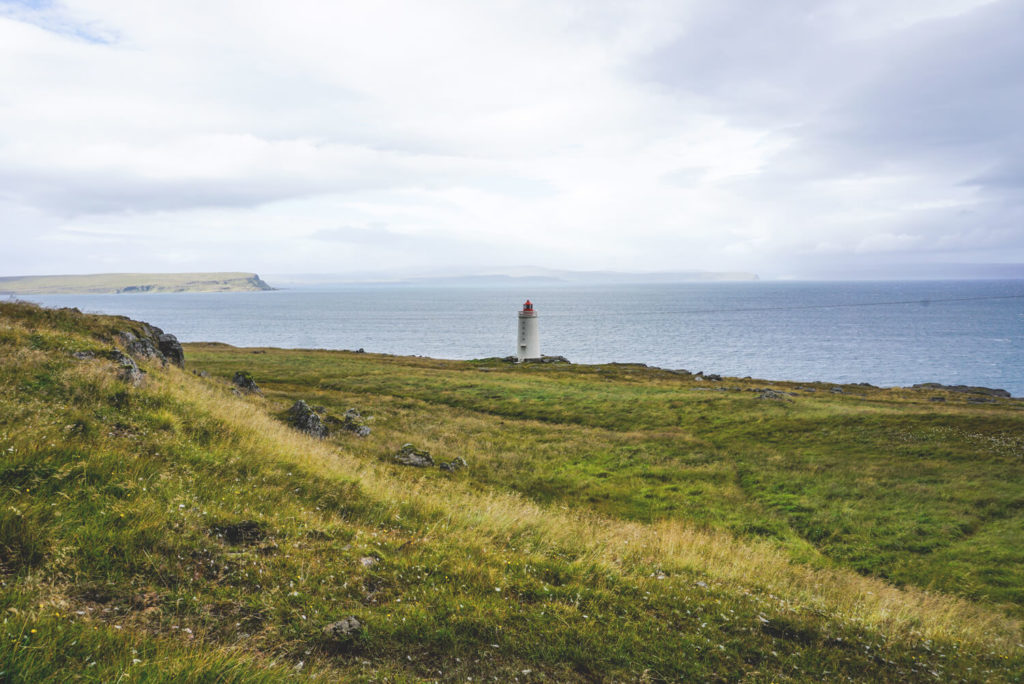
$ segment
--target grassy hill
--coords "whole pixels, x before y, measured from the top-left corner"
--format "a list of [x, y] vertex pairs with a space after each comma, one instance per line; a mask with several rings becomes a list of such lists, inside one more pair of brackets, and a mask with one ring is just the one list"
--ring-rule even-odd
[[273, 289], [254, 273], [227, 272], [223, 273], [177, 273], [155, 274], [132, 273], [6, 277], [0, 278], [0, 294], [24, 295], [29, 294], [81, 294], [191, 292], [257, 291]]
[[[222, 345], [186, 345], [186, 371], [143, 358], [140, 384], [122, 380], [121, 331], [146, 334], [134, 321], [9, 302], [0, 305], [0, 671], [6, 680], [279, 681], [283, 680], [498, 681], [1020, 681], [1024, 666], [1021, 623], [1022, 401], [937, 390], [888, 390], [732, 380], [716, 382], [635, 366], [511, 365], [499, 360], [452, 362], [340, 352], [238, 349]], [[287, 425], [287, 409], [300, 397], [339, 419], [350, 406], [373, 418], [368, 438], [337, 429], [320, 441]], [[391, 456], [409, 441], [443, 461], [464, 457], [469, 467], [454, 472], [397, 465]], [[227, 381], [237, 370], [251, 373], [264, 394], [241, 393]], [[324, 634], [324, 627], [352, 616], [362, 625], [346, 636]]]

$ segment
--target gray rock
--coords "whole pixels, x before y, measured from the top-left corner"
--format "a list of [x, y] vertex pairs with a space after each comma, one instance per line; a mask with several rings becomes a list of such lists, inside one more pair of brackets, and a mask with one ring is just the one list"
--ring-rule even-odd
[[440, 464], [439, 468], [444, 471], [453, 472], [467, 467], [468, 465], [466, 461], [461, 457], [457, 457], [449, 462]]
[[522, 363], [535, 363], [552, 364], [557, 363], [572, 364], [566, 357], [557, 355], [549, 356], [542, 355], [542, 357], [536, 358], [522, 359]]
[[394, 455], [393, 459], [399, 464], [416, 467], [432, 467], [435, 463], [428, 451], [424, 450], [418, 450], [411, 444], [407, 443], [402, 446], [398, 453]]
[[945, 385], [938, 383], [922, 383], [913, 385], [911, 389], [940, 389], [953, 392], [985, 395], [994, 397], [1011, 398], [1011, 394], [1005, 390], [977, 386], [955, 385]]
[[379, 559], [375, 557], [371, 556], [366, 556], [359, 559], [362, 566], [367, 568], [372, 567], [378, 563]]
[[760, 391], [760, 392], [756, 398], [762, 400], [793, 401], [788, 398], [784, 392], [782, 392], [770, 389], [765, 389]]
[[934, 402], [945, 402], [947, 398], [940, 396], [931, 396], [933, 397], [929, 397], [929, 401]]
[[244, 371], [237, 371], [232, 378], [232, 383], [240, 389], [246, 392], [262, 395], [262, 391], [255, 382], [251, 374]]
[[153, 339], [146, 337], [138, 337], [133, 333], [129, 331], [121, 331], [118, 335], [118, 339], [124, 346], [128, 354], [134, 357], [148, 359], [154, 359], [158, 360], [162, 363], [166, 363], [167, 360], [163, 353], [158, 349]]
[[325, 438], [328, 434], [328, 430], [319, 415], [303, 400], [298, 400], [293, 405], [289, 411], [289, 420], [292, 426], [316, 438]]
[[140, 370], [134, 359], [117, 349], [113, 349], [106, 355], [118, 365], [118, 378], [135, 386], [140, 386], [144, 378], [144, 372]]
[[172, 334], [162, 333], [157, 336], [158, 346], [159, 350], [169, 362], [179, 367], [184, 368], [184, 353], [182, 348], [176, 337]]
[[845, 393], [842, 387], [836, 386], [832, 386], [834, 387], [830, 388], [830, 392], [836, 394], [843, 394]]
[[366, 423], [368, 418], [362, 416], [358, 410], [354, 408], [348, 408], [345, 413], [343, 420], [340, 421], [339, 427], [344, 430], [355, 433], [358, 437], [366, 437], [371, 433], [371, 429]]
[[322, 632], [324, 637], [330, 640], [339, 641], [346, 641], [360, 634], [364, 629], [362, 623], [354, 616], [349, 616], [337, 621], [329, 624], [325, 626]]
[[89, 360], [95, 358], [95, 353], [88, 351], [78, 351], [71, 353], [73, 357], [79, 360]]

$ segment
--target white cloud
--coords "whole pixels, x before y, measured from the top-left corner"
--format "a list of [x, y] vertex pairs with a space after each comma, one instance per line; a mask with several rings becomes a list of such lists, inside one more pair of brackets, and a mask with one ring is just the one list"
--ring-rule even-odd
[[[1017, 33], [1024, 21], [1006, 2], [814, 3], [583, 2], [291, 3], [182, 2], [169, 5], [82, 0], [40, 9], [8, 3], [0, 7], [0, 237], [10, 247], [0, 273], [86, 271], [99, 261], [109, 270], [225, 268], [299, 272], [532, 263], [553, 268], [790, 270], [804, 254], [895, 254], [934, 248], [970, 250], [967, 241], [1024, 260], [1021, 234], [1012, 229], [1024, 202], [1013, 134], [1024, 103]], [[941, 49], [948, 44], [970, 57], [960, 64]]]

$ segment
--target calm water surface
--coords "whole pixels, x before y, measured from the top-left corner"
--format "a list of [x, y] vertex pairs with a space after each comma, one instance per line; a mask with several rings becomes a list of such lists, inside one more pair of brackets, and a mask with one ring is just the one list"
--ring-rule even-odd
[[737, 376], [806, 381], [867, 382], [885, 386], [932, 382], [1000, 387], [1024, 397], [1024, 281], [977, 281], [834, 283], [773, 282], [571, 287], [558, 285], [480, 288], [389, 286], [353, 286], [335, 289], [237, 293], [31, 296], [27, 298], [51, 306], [76, 306], [84, 311], [121, 314], [153, 323], [184, 341], [219, 341], [240, 346], [346, 349], [458, 359], [503, 356], [514, 353], [516, 313], [528, 296], [538, 309], [542, 352], [583, 363], [626, 361]]

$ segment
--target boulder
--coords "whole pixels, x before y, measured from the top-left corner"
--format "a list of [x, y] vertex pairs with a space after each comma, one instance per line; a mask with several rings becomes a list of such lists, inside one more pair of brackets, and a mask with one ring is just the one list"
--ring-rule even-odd
[[240, 389], [246, 392], [262, 395], [262, 392], [254, 380], [250, 373], [243, 371], [237, 371], [232, 378], [232, 383]]
[[303, 400], [298, 400], [293, 405], [289, 411], [289, 420], [292, 426], [316, 438], [325, 438], [328, 434], [328, 430], [319, 415]]
[[123, 345], [128, 354], [134, 357], [148, 359], [156, 359], [166, 364], [167, 359], [154, 342], [155, 337], [152, 339], [148, 337], [138, 337], [130, 331], [121, 331], [118, 335], [118, 339]]
[[393, 457], [396, 462], [402, 465], [406, 465], [416, 467], [431, 467], [435, 464], [429, 452], [425, 450], [418, 450], [411, 444], [408, 443], [403, 445], [397, 454]]
[[157, 336], [159, 350], [169, 362], [182, 368], [184, 367], [184, 354], [181, 345], [173, 334], [162, 333]]

